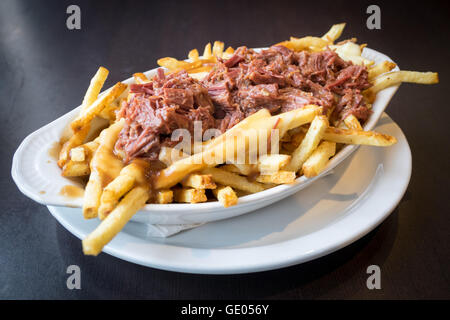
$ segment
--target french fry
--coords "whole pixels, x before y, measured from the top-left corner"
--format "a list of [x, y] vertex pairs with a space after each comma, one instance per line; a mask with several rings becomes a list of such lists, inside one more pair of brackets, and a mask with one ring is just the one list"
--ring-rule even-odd
[[323, 139], [329, 141], [338, 143], [351, 144], [363, 145], [382, 146], [389, 146], [394, 144], [398, 141], [395, 137], [379, 133], [372, 131], [365, 131], [350, 129], [343, 129], [332, 127], [328, 127], [325, 131], [323, 135]]
[[233, 188], [238, 189], [252, 193], [260, 192], [266, 189], [262, 184], [255, 182], [250, 182], [247, 178], [231, 172], [218, 168], [214, 168], [205, 168], [201, 173], [212, 175], [214, 181], [220, 184], [229, 186]]
[[169, 71], [174, 72], [182, 70], [184, 70], [188, 71], [188, 70], [196, 68], [201, 67], [203, 62], [199, 60], [191, 62], [177, 60], [177, 59], [169, 57], [164, 57], [166, 58], [162, 58], [157, 61], [158, 65], [159, 65], [168, 69]]
[[321, 38], [308, 36], [307, 37], [299, 38], [291, 37], [290, 40], [291, 45], [292, 43], [293, 50], [298, 51], [307, 50], [311, 48], [313, 48], [317, 50], [322, 49], [328, 45], [328, 41]]
[[211, 44], [209, 43], [206, 45], [205, 46], [203, 54], [203, 58], [205, 59], [208, 59], [213, 57], [211, 50]]
[[141, 73], [137, 73], [133, 74], [133, 75], [135, 82], [135, 83], [140, 84], [144, 84], [149, 82], [151, 81], [147, 78], [145, 74]]
[[298, 148], [292, 153], [292, 157], [290, 162], [285, 166], [284, 170], [296, 172], [299, 171], [303, 164], [317, 146], [322, 138], [325, 131], [328, 126], [328, 120], [326, 116], [316, 116], [312, 122], [304, 138]]
[[157, 63], [159, 66], [167, 68], [170, 71], [174, 71], [179, 69], [186, 65], [190, 65], [189, 64], [188, 62], [180, 61], [174, 58], [170, 57], [166, 57], [158, 59]]
[[335, 153], [336, 147], [336, 143], [327, 141], [323, 141], [305, 162], [302, 167], [303, 174], [309, 178], [316, 176], [322, 171], [331, 156], [332, 157]]
[[174, 200], [177, 202], [191, 203], [195, 203], [206, 202], [207, 200], [204, 189], [186, 189], [176, 188], [172, 191], [174, 191]]
[[158, 190], [156, 194], [156, 203], [161, 204], [165, 204], [174, 202], [173, 201], [173, 191], [169, 189], [165, 189], [167, 190]]
[[211, 70], [213, 66], [211, 65], [206, 65], [206, 64], [196, 68], [190, 69], [187, 71], [191, 77], [199, 77], [199, 76], [208, 74], [210, 70]]
[[148, 187], [140, 186], [130, 191], [122, 200], [118, 205], [101, 223], [97, 228], [82, 241], [84, 255], [98, 255], [106, 244], [112, 240], [123, 228], [125, 225], [138, 210], [144, 206], [149, 197]]
[[288, 40], [280, 42], [274, 45], [279, 46], [284, 46], [289, 49], [292, 50], [294, 50], [294, 46], [292, 42]]
[[100, 67], [92, 79], [91, 78], [90, 84], [84, 97], [82, 104], [82, 113], [91, 105], [97, 100], [99, 94], [108, 76], [109, 72], [106, 68], [102, 67]]
[[278, 171], [290, 161], [291, 157], [290, 155], [278, 154], [266, 154], [260, 156], [257, 164], [228, 164], [221, 167], [221, 169], [231, 172], [236, 173], [243, 175], [250, 175], [254, 173], [260, 172], [263, 174], [267, 174], [272, 173]]
[[102, 220], [111, 212], [119, 201], [119, 199], [136, 185], [149, 185], [145, 175], [145, 173], [150, 165], [144, 160], [135, 159], [128, 165], [122, 168], [118, 176], [105, 187], [101, 196], [100, 205], [98, 212], [99, 218]]
[[318, 106], [314, 105], [307, 105], [302, 108], [282, 113], [273, 117], [276, 119], [280, 119], [282, 123], [276, 128], [279, 129], [279, 136], [282, 137], [287, 131], [301, 126], [308, 123], [312, 122], [314, 118], [322, 113], [322, 108]]
[[99, 145], [99, 136], [98, 138], [92, 141], [86, 143], [80, 146], [81, 147], [85, 150], [85, 154], [89, 160], [92, 157], [94, 153], [97, 149]]
[[237, 163], [233, 165], [239, 171], [236, 173], [239, 173], [243, 175], [249, 175], [257, 171], [258, 171], [257, 165], [251, 164], [241, 164]]
[[369, 80], [372, 80], [382, 74], [390, 71], [396, 67], [396, 64], [392, 62], [388, 61], [384, 61], [368, 69], [368, 76]]
[[324, 35], [323, 34], [322, 39], [332, 44], [336, 40], [340, 37], [346, 25], [346, 23], [339, 23], [341, 24], [336, 24], [332, 26], [328, 32]]
[[113, 88], [103, 95], [87, 108], [71, 123], [71, 127], [74, 132], [81, 130], [84, 126], [88, 125], [96, 115], [97, 115], [108, 105], [115, 99], [122, 94], [127, 87], [127, 85], [120, 82], [118, 82]]
[[99, 145], [90, 163], [90, 169], [91, 173], [86, 188], [83, 206], [83, 214], [86, 219], [97, 217], [100, 204], [101, 193], [110, 178], [113, 179], [119, 175], [120, 171], [123, 167], [123, 163], [121, 159], [117, 158], [114, 153], [113, 149], [119, 133], [122, 129], [125, 123], [124, 119], [122, 119], [101, 132], [99, 141]]
[[359, 130], [363, 130], [363, 129], [358, 119], [352, 114], [349, 114], [344, 120], [344, 122], [348, 129]]
[[65, 163], [65, 164], [62, 169], [62, 176], [67, 177], [76, 177], [85, 176], [90, 174], [90, 168], [88, 163], [83, 161], [84, 162], [79, 162], [71, 160], [70, 160]]
[[171, 165], [172, 163], [177, 161], [188, 157], [189, 155], [180, 150], [175, 148], [165, 147], [161, 147], [160, 153], [159, 154], [158, 159], [162, 162], [167, 166]]
[[[94, 140], [75, 148], [71, 150], [71, 159], [65, 163], [62, 169], [62, 176], [68, 177], [72, 177], [85, 176], [90, 174], [90, 168], [89, 164], [92, 158], [93, 154], [98, 147], [98, 141]], [[81, 161], [77, 161], [83, 158], [85, 159]], [[83, 152], [83, 156], [81, 156], [81, 152]], [[80, 153], [79, 156], [75, 154]], [[72, 154], [75, 152], [74, 157]]]
[[192, 60], [193, 61], [197, 61], [199, 58], [199, 53], [197, 49], [194, 49], [190, 51], [188, 55], [188, 58]]
[[215, 41], [213, 45], [212, 53], [214, 57], [218, 57], [221, 58], [223, 53], [224, 47], [224, 43], [220, 41]]
[[237, 204], [238, 200], [238, 197], [233, 189], [229, 186], [220, 186], [212, 191], [214, 195], [221, 204], [225, 207], [229, 207]]
[[85, 161], [86, 157], [84, 148], [82, 147], [75, 147], [77, 148], [72, 148], [70, 152], [70, 159], [73, 161], [77, 162], [81, 162]]
[[120, 103], [119, 99], [115, 99], [114, 101], [104, 107], [97, 116], [110, 121], [110, 123], [114, 122], [116, 119], [116, 111], [120, 109]]
[[98, 211], [98, 215], [101, 221], [112, 211], [119, 201], [119, 199], [133, 187], [135, 181], [134, 177], [125, 174], [121, 174], [105, 187], [103, 191], [100, 199], [100, 203]]
[[88, 125], [74, 133], [73, 134], [69, 139], [69, 140], [64, 143], [62, 147], [59, 155], [58, 166], [62, 168], [67, 161], [69, 160], [70, 156], [70, 150], [75, 147], [81, 145], [87, 136], [90, 129], [90, 125]]
[[268, 155], [263, 155], [259, 157], [258, 162], [258, 169], [261, 174], [268, 174], [279, 171], [281, 168], [288, 164], [291, 159], [291, 155], [277, 154], [266, 154]]
[[181, 181], [181, 184], [185, 187], [191, 187], [195, 189], [215, 189], [216, 185], [213, 180], [212, 176], [207, 174], [190, 174]]
[[[288, 153], [290, 154], [300, 145], [304, 138], [306, 134], [306, 129], [305, 131], [301, 130], [291, 134], [290, 139], [291, 137], [290, 141], [282, 144], [283, 148], [290, 152]], [[296, 128], [299, 129], [300, 127]]]
[[439, 82], [438, 73], [432, 72], [426, 72], [404, 71], [396, 71], [384, 74], [378, 77], [372, 81], [373, 86], [363, 92], [370, 102], [374, 101], [376, 93], [388, 87], [392, 86], [397, 85], [403, 82], [423, 84], [434, 84]]
[[262, 109], [257, 112], [246, 118], [220, 136], [205, 142], [204, 143], [204, 148], [210, 148], [219, 144], [226, 140], [228, 136], [229, 137], [233, 136], [238, 130], [247, 129], [253, 127], [256, 121], [263, 119], [267, 119], [271, 117], [270, 112], [266, 109]]
[[254, 172], [257, 172], [258, 170], [256, 165], [238, 164], [229, 164], [222, 166], [219, 168], [227, 171], [243, 175], [248, 175]]
[[[81, 113], [86, 112], [86, 109], [94, 103], [98, 97], [99, 94], [109, 73], [107, 69], [103, 67], [100, 67], [92, 79], [84, 97], [81, 108]], [[72, 135], [69, 140], [65, 142], [60, 152], [58, 163], [59, 167], [63, 167], [66, 162], [69, 158], [69, 154], [71, 149], [78, 146], [82, 144], [86, 138], [88, 134], [90, 129], [90, 125], [86, 125], [85, 127], [76, 131], [74, 130]]]
[[98, 208], [100, 205], [100, 199], [102, 191], [102, 178], [98, 171], [91, 171], [88, 182], [85, 188], [84, 198], [83, 203], [83, 215], [85, 219], [91, 219], [97, 217], [98, 213]]
[[281, 170], [271, 174], [263, 175], [259, 175], [256, 179], [257, 182], [264, 183], [283, 184], [287, 184], [292, 183], [295, 181], [296, 177], [296, 173], [293, 171], [287, 171]]

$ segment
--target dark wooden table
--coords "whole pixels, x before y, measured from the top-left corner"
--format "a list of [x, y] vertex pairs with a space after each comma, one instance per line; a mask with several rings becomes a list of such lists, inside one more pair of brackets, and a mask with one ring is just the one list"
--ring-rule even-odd
[[[192, 299], [203, 298], [344, 299], [441, 299], [450, 297], [449, 143], [448, 120], [450, 116], [449, 9], [447, 2], [403, 3], [377, 2], [381, 9], [381, 30], [369, 30], [366, 26], [366, 9], [372, 2], [358, 1], [226, 1], [94, 1], [2, 1], [0, 5], [0, 205], [0, 298], [51, 299], [98, 298]], [[135, 73], [155, 67], [157, 58], [165, 56], [183, 57], [194, 47], [200, 48], [208, 41], [219, 39], [234, 47], [244, 44], [250, 47], [259, 47], [278, 42], [291, 36], [322, 35], [334, 22], [348, 22], [344, 37], [357, 37], [359, 41], [390, 56], [404, 69], [440, 72], [441, 83], [435, 86], [403, 85], [391, 102], [387, 111], [405, 132], [413, 153], [413, 171], [411, 181], [404, 198], [387, 220], [365, 237], [344, 249], [312, 262], [279, 270], [254, 274], [218, 276], [181, 274], [142, 267], [102, 254], [96, 258], [83, 256], [80, 241], [55, 221], [45, 206], [37, 204], [20, 193], [10, 175], [12, 156], [21, 141], [30, 133], [79, 105], [92, 75], [100, 64], [112, 70], [106, 87]], [[66, 286], [66, 267], [72, 264], [80, 265], [82, 272], [82, 290], [68, 290]], [[366, 286], [366, 267], [373, 264], [381, 266], [382, 290], [368, 290]], [[81, 30], [67, 30], [66, 25], [66, 9], [72, 3], [81, 7]]]

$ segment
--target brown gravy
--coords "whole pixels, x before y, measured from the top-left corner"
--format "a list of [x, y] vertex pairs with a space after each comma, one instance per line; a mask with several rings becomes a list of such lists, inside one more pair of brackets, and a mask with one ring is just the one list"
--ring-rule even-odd
[[94, 158], [91, 163], [91, 170], [97, 171], [102, 178], [102, 186], [104, 187], [110, 183], [113, 179], [119, 175], [120, 171], [124, 166], [123, 162], [118, 156], [114, 154], [113, 150], [107, 147], [108, 146], [101, 145], [97, 150]]
[[154, 183], [157, 176], [162, 169], [166, 168], [166, 165], [162, 162], [158, 160], [151, 160], [140, 158], [135, 158], [130, 162], [139, 167], [144, 177], [143, 181], [138, 181], [138, 184], [142, 185], [146, 185], [149, 189], [149, 198], [147, 202], [154, 202], [156, 194], [155, 192]]
[[83, 197], [84, 195], [84, 190], [83, 188], [71, 185], [66, 185], [62, 187], [59, 193], [59, 194], [69, 198], [76, 198]]
[[59, 154], [61, 150], [62, 146], [62, 143], [58, 141], [56, 142], [54, 142], [50, 148], [47, 153], [53, 159], [57, 161], [59, 158]]

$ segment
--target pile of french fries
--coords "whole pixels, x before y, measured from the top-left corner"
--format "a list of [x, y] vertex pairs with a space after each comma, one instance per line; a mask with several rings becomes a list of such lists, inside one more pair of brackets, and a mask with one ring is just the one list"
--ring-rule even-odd
[[[352, 144], [378, 146], [389, 146], [397, 142], [394, 137], [371, 131], [364, 131], [357, 118], [351, 115], [337, 126], [330, 124], [330, 113], [324, 116], [321, 107], [313, 105], [272, 116], [265, 108], [248, 117], [220, 136], [203, 143], [201, 151], [193, 154], [184, 154], [181, 150], [163, 147], [158, 158], [167, 166], [160, 171], [152, 186], [146, 181], [145, 172], [150, 164], [143, 161], [134, 161], [126, 165], [114, 151], [114, 147], [125, 120], [116, 118], [116, 113], [122, 100], [129, 98], [127, 85], [119, 82], [100, 96], [100, 92], [109, 72], [101, 66], [92, 80], [83, 100], [80, 114], [71, 124], [72, 136], [64, 142], [60, 154], [58, 164], [62, 169], [62, 175], [68, 177], [88, 177], [84, 195], [83, 214], [86, 219], [98, 217], [102, 220], [98, 228], [83, 240], [84, 254], [97, 255], [102, 249], [124, 226], [134, 214], [148, 202], [163, 204], [175, 202], [194, 204], [216, 199], [226, 207], [236, 205], [240, 196], [260, 192], [277, 185], [293, 183], [299, 176], [314, 177], [321, 172], [342, 144]], [[343, 31], [345, 24], [336, 24], [322, 37], [295, 38], [279, 43], [295, 51], [306, 50], [312, 52], [333, 48], [344, 60], [369, 67], [369, 81], [374, 85], [363, 93], [368, 102], [373, 102], [376, 93], [385, 88], [404, 82], [430, 84], [438, 82], [437, 73], [402, 71], [389, 72], [397, 65], [389, 61], [376, 64], [360, 56], [365, 45], [358, 45], [352, 40], [333, 44]], [[216, 41], [211, 48], [211, 43], [206, 44], [202, 57], [196, 49], [190, 51], [186, 62], [168, 57], [159, 59], [157, 63], [169, 73], [185, 70], [193, 77], [201, 80], [220, 58], [227, 59], [233, 55], [234, 49], [230, 47], [224, 51], [224, 42]], [[252, 146], [250, 137], [259, 143], [272, 139], [271, 144], [278, 144], [277, 154], [270, 147], [266, 153], [256, 152]], [[96, 136], [90, 135], [93, 122], [99, 118], [105, 119], [107, 126]], [[135, 73], [133, 78], [137, 84], [151, 81], [142, 73]], [[273, 128], [278, 129], [278, 135], [274, 139]], [[247, 160], [256, 157], [256, 161]]]

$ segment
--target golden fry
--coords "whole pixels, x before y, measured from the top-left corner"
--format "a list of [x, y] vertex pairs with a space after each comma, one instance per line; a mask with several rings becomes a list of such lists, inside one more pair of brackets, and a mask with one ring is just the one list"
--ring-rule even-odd
[[87, 157], [86, 157], [84, 148], [82, 147], [75, 147], [77, 148], [72, 148], [70, 152], [70, 158], [72, 161], [79, 162], [85, 161]]
[[363, 130], [363, 129], [359, 121], [354, 115], [351, 114], [345, 118], [344, 121], [344, 122], [348, 129], [359, 130]]
[[195, 203], [206, 202], [207, 200], [204, 189], [184, 189], [176, 188], [172, 191], [174, 191], [174, 200], [177, 202], [191, 203]]
[[323, 36], [322, 35], [322, 39], [332, 44], [336, 40], [340, 37], [346, 25], [346, 23], [339, 23], [341, 24], [336, 24], [332, 26], [328, 32]]
[[287, 184], [295, 182], [296, 177], [296, 173], [293, 171], [287, 171], [281, 170], [270, 174], [257, 176], [256, 181], [262, 183], [283, 184]]
[[289, 163], [291, 159], [291, 155], [277, 154], [269, 154], [267, 155], [263, 155], [259, 157], [258, 162], [258, 171], [262, 174], [268, 174], [279, 171], [280, 169]]
[[84, 255], [98, 255], [102, 250], [105, 245], [109, 242], [122, 230], [125, 225], [138, 210], [144, 206], [149, 197], [148, 188], [141, 186], [135, 188], [128, 193], [117, 206], [101, 223], [97, 228], [82, 241]]
[[324, 132], [328, 127], [328, 120], [326, 116], [316, 116], [312, 122], [309, 129], [306, 134], [304, 138], [299, 146], [292, 154], [291, 160], [288, 165], [286, 165], [284, 169], [289, 171], [298, 172], [306, 160], [311, 154], [318, 145], [323, 136]]
[[194, 49], [190, 51], [188, 55], [188, 58], [192, 60], [193, 61], [197, 61], [199, 58], [199, 53], [197, 49]]
[[115, 99], [122, 94], [127, 87], [127, 85], [119, 82], [110, 90], [103, 95], [87, 108], [72, 122], [71, 127], [75, 133], [80, 130], [85, 126], [88, 125], [96, 115], [97, 115], [108, 105]]
[[396, 64], [392, 62], [388, 61], [384, 61], [372, 67], [368, 70], [368, 74], [369, 80], [373, 80], [374, 79], [380, 75], [390, 71], [396, 67]]
[[215, 189], [216, 185], [213, 180], [212, 176], [207, 174], [190, 174], [181, 181], [182, 185], [185, 187], [190, 187], [196, 189]]
[[90, 168], [88, 163], [86, 162], [79, 162], [71, 160], [70, 160], [65, 163], [65, 164], [62, 169], [62, 176], [67, 177], [74, 177], [85, 176], [90, 174]]
[[323, 137], [324, 140], [330, 141], [338, 143], [351, 144], [365, 145], [380, 146], [391, 146], [397, 142], [396, 138], [391, 136], [371, 131], [366, 131], [347, 129], [341, 129], [333, 127], [330, 127], [325, 130]]
[[336, 147], [336, 143], [327, 141], [323, 141], [305, 162], [302, 167], [303, 174], [309, 178], [316, 176], [323, 170], [329, 158], [335, 154]]
[[231, 172], [218, 168], [207, 168], [203, 170], [202, 169], [202, 173], [212, 175], [214, 181], [220, 184], [229, 186], [233, 188], [249, 192], [254, 193], [262, 191], [266, 189], [262, 184], [255, 182], [250, 182], [247, 178]]
[[146, 76], [145, 74], [141, 73], [137, 73], [133, 74], [134, 79], [136, 84], [144, 84], [150, 82], [150, 81]]
[[211, 50], [211, 44], [209, 43], [206, 45], [205, 46], [203, 54], [203, 58], [208, 59], [213, 57]]
[[93, 218], [97, 216], [102, 191], [109, 179], [113, 179], [119, 175], [120, 171], [123, 167], [123, 163], [121, 159], [117, 158], [114, 153], [113, 149], [119, 133], [122, 129], [124, 125], [124, 119], [122, 119], [101, 132], [99, 141], [99, 145], [90, 163], [90, 168], [91, 172], [88, 183], [87, 183], [83, 206], [83, 214], [85, 218]]
[[169, 189], [165, 189], [167, 190], [161, 190], [157, 191], [156, 196], [156, 203], [161, 204], [165, 204], [174, 202], [173, 201], [173, 191]]
[[212, 53], [214, 57], [218, 57], [221, 58], [223, 53], [224, 47], [224, 43], [219, 41], [215, 41], [213, 46]]
[[[102, 88], [107, 77], [109, 72], [106, 68], [100, 67], [92, 79], [84, 97], [81, 108], [81, 113], [87, 112], [86, 109], [92, 105], [97, 99], [101, 89]], [[74, 130], [73, 134], [68, 141], [65, 142], [60, 152], [58, 163], [58, 166], [62, 168], [66, 162], [69, 158], [69, 154], [71, 149], [78, 146], [82, 144], [86, 138], [88, 134], [90, 129], [90, 125], [86, 125], [83, 129]]]
[[229, 207], [237, 204], [238, 200], [238, 197], [233, 189], [229, 186], [220, 186], [212, 191], [214, 195], [220, 203], [222, 203], [224, 207]]
[[374, 101], [376, 93], [388, 87], [397, 85], [403, 82], [423, 84], [435, 84], [439, 82], [438, 73], [432, 72], [426, 72], [404, 71], [396, 71], [384, 74], [378, 77], [372, 81], [373, 86], [363, 92], [370, 102]]

